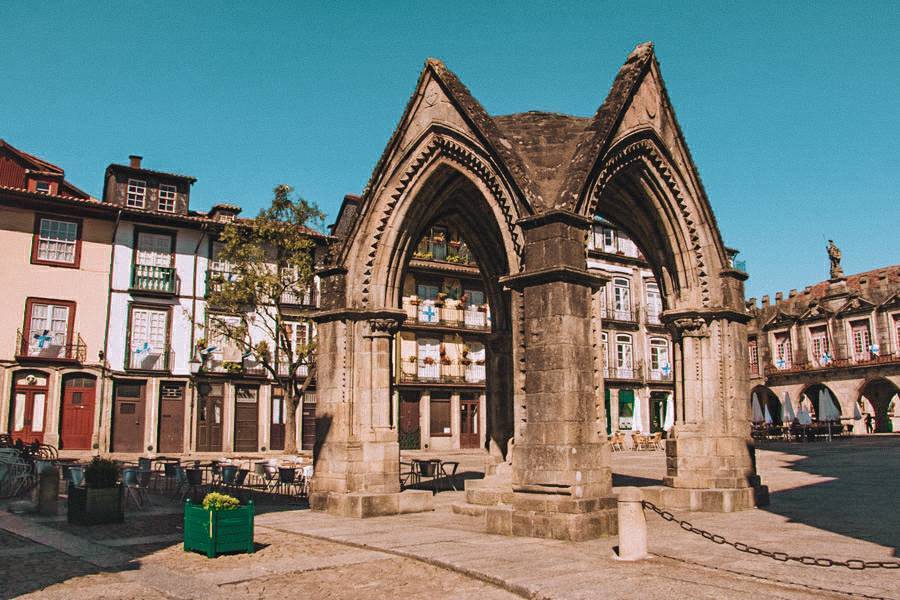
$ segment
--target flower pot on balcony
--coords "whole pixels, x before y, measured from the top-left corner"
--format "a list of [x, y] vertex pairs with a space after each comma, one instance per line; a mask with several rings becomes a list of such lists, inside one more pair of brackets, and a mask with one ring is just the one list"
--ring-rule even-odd
[[183, 525], [184, 535], [184, 543], [183, 547], [185, 551], [198, 551], [206, 554], [210, 559], [222, 554], [236, 552], [254, 553], [254, 506], [252, 501], [228, 510], [207, 509], [200, 505], [192, 504], [189, 499], [185, 504]]

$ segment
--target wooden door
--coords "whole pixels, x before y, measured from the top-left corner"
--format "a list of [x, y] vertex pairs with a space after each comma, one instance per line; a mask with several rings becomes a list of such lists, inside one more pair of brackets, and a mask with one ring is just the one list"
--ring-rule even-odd
[[315, 392], [306, 392], [303, 402], [302, 409], [301, 436], [302, 434], [301, 449], [306, 450], [313, 450], [316, 442], [316, 401]]
[[180, 453], [184, 451], [184, 417], [185, 413], [184, 398], [184, 392], [185, 388], [183, 383], [162, 383], [160, 389], [158, 435], [158, 453]]
[[91, 449], [94, 418], [96, 379], [92, 377], [77, 375], [65, 379], [63, 383], [63, 391], [60, 439], [60, 449], [71, 450], [87, 450]]
[[270, 433], [270, 450], [283, 450], [285, 443], [285, 413], [286, 407], [283, 390], [277, 386], [273, 386], [272, 389]]
[[112, 452], [143, 452], [144, 448], [145, 400], [145, 382], [126, 382], [115, 382], [114, 394]]
[[16, 386], [12, 410], [12, 416], [10, 430], [11, 435], [14, 440], [20, 439], [27, 444], [34, 441], [43, 442], [46, 404], [46, 389], [28, 388]]
[[201, 383], [198, 387], [197, 447], [198, 452], [222, 452], [222, 420], [224, 400], [224, 385], [220, 383]]
[[257, 452], [259, 448], [258, 443], [258, 386], [236, 386], [234, 450], [238, 452]]
[[399, 441], [401, 449], [419, 449], [421, 445], [420, 404], [420, 395], [418, 391], [401, 391], [400, 396], [399, 435]]
[[477, 397], [461, 396], [460, 401], [460, 448], [478, 448], [480, 444], [480, 427], [479, 401]]

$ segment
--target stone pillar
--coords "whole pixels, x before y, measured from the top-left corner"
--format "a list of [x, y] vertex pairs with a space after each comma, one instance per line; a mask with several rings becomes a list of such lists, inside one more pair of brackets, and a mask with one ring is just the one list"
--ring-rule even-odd
[[571, 213], [556, 211], [541, 216], [520, 221], [526, 236], [525, 262], [529, 268], [523, 273], [502, 279], [503, 284], [524, 292], [525, 397], [522, 423], [518, 422], [512, 460], [512, 503], [486, 509], [487, 530], [493, 533], [572, 540], [583, 540], [616, 533], [615, 501], [611, 487], [610, 450], [605, 438], [600, 437], [602, 409], [598, 409], [595, 393], [595, 361], [592, 335], [592, 290], [603, 284], [603, 278], [586, 272], [584, 250], [590, 221]]
[[486, 371], [486, 400], [484, 408], [487, 412], [485, 416], [487, 425], [486, 433], [489, 454], [497, 461], [503, 460], [508, 450], [508, 443], [513, 435], [512, 399], [513, 395], [512, 350], [511, 335], [507, 332], [496, 332], [487, 339], [487, 351], [488, 367]]
[[674, 435], [666, 444], [667, 472], [664, 482], [668, 489], [647, 490], [648, 500], [662, 502], [665, 506], [695, 510], [727, 512], [749, 508], [765, 502], [766, 490], [760, 484], [755, 467], [755, 450], [749, 434], [749, 373], [747, 367], [747, 314], [725, 309], [699, 309], [667, 312], [664, 316], [672, 331], [676, 347], [676, 394], [678, 399]]
[[315, 318], [318, 324], [317, 383], [317, 439], [314, 451], [315, 474], [311, 485], [310, 508], [343, 516], [366, 517], [431, 510], [431, 494], [427, 491], [400, 491], [398, 429], [394, 419], [391, 393], [393, 337], [405, 317], [404, 311], [389, 309], [376, 310], [339, 309], [321, 311]]

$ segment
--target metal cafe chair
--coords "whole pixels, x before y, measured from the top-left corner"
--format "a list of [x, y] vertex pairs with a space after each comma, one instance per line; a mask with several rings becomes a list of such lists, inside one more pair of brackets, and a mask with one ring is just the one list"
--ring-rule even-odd
[[122, 472], [122, 482], [125, 489], [125, 501], [126, 507], [130, 499], [137, 509], [143, 509], [143, 505], [141, 495], [139, 489], [138, 474], [139, 470], [136, 468], [125, 468]]
[[276, 487], [277, 492], [283, 494], [287, 490], [289, 496], [292, 489], [298, 496], [301, 485], [297, 478], [297, 469], [294, 467], [278, 467], [278, 477]]
[[440, 470], [441, 478], [447, 480], [450, 486], [453, 491], [459, 491], [455, 486], [454, 478], [455, 478], [460, 463], [456, 461], [442, 461], [440, 464]]

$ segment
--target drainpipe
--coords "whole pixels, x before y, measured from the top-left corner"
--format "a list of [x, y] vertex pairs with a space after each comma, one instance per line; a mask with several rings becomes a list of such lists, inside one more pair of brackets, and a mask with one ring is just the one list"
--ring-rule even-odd
[[113, 277], [115, 261], [115, 253], [117, 233], [120, 223], [122, 215], [122, 211], [118, 210], [116, 214], [116, 218], [112, 235], [108, 279], [107, 299], [104, 334], [103, 351], [103, 356], [101, 360], [101, 384], [98, 402], [99, 427], [96, 436], [92, 441], [92, 446], [96, 446], [96, 455], [100, 454], [100, 430], [104, 421], [104, 403], [107, 377], [109, 329], [111, 314], [111, 298], [113, 286]]
[[[208, 228], [208, 224], [204, 224], [201, 230], [201, 234], [194, 251], [193, 256], [193, 279], [192, 298], [190, 343], [189, 350], [193, 354], [195, 345], [197, 299], [198, 293], [198, 258], [199, 249], [206, 236]], [[193, 444], [194, 422], [194, 409], [196, 405], [196, 376], [191, 374], [191, 394], [188, 414], [189, 422], [189, 427], [187, 443], [187, 452], [190, 453]]]

